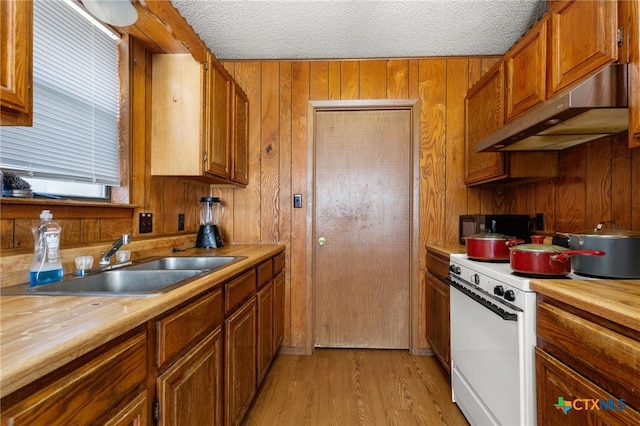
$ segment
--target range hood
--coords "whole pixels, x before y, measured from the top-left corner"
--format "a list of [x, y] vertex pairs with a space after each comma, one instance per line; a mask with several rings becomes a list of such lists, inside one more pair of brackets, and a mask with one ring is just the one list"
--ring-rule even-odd
[[561, 150], [586, 142], [622, 132], [628, 128], [628, 105], [627, 64], [614, 64], [608, 66], [585, 81], [562, 92], [534, 107], [506, 124], [496, 132], [479, 142], [477, 148], [478, 152]]

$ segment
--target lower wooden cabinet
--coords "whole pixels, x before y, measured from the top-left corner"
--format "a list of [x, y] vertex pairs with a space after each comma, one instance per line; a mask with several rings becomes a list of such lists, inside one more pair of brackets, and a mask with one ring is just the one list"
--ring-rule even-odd
[[104, 426], [140, 426], [148, 424], [149, 414], [148, 392], [144, 390], [137, 396], [116, 413], [116, 414], [104, 423]]
[[220, 325], [192, 349], [158, 377], [157, 384], [158, 400], [160, 404], [160, 414], [158, 424], [163, 426], [200, 425], [222, 425], [222, 326]]
[[274, 343], [274, 356], [282, 344], [284, 339], [285, 298], [285, 276], [284, 272], [280, 272], [274, 279], [274, 320], [273, 329], [274, 335], [273, 339]]
[[640, 424], [640, 338], [640, 333], [608, 320], [539, 294], [537, 304], [537, 346], [535, 351], [538, 425], [623, 425]]
[[431, 274], [427, 272], [426, 301], [427, 299], [427, 340], [436, 356], [440, 361], [447, 372], [450, 372], [450, 310], [449, 306], [450, 298], [450, 286]]
[[257, 389], [256, 362], [256, 300], [255, 295], [225, 321], [225, 408], [224, 425], [231, 425], [239, 424], [249, 407]]
[[68, 365], [2, 400], [1, 413], [1, 425], [30, 425], [111, 424], [127, 424], [137, 418], [146, 419], [144, 411], [148, 410], [145, 391], [147, 372], [147, 338], [146, 329], [139, 329], [134, 334], [130, 333], [125, 337], [116, 339], [112, 342], [82, 357]]
[[274, 329], [273, 325], [274, 319], [274, 283], [270, 280], [266, 285], [257, 292], [257, 373], [258, 381], [262, 381], [274, 356]]

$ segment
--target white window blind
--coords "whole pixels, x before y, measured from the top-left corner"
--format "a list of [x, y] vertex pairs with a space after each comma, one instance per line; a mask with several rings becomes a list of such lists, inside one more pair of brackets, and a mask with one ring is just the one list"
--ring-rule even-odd
[[11, 170], [31, 176], [77, 182], [88, 182], [114, 186], [119, 185], [118, 127], [119, 101], [118, 56], [117, 42], [96, 27], [61, 0], [35, 0], [34, 4], [33, 61], [33, 127], [0, 127], [0, 166], [5, 170]]

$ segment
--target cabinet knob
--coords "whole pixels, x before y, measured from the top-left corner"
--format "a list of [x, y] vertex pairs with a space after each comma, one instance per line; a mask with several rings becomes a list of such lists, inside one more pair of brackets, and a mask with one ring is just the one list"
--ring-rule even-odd
[[323, 237], [319, 237], [321, 238], [318, 238], [317, 242], [319, 246], [324, 246], [326, 243], [326, 239]]

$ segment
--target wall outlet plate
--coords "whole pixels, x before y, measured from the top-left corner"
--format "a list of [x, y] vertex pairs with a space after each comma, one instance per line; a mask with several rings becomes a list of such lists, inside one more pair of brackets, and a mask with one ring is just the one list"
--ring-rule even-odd
[[181, 214], [178, 214], [178, 221], [177, 230], [180, 231], [184, 231], [185, 227], [185, 217], [183, 213], [179, 213]]
[[536, 225], [536, 230], [541, 231], [545, 230], [544, 225], [544, 214], [542, 213], [536, 213], [535, 221]]
[[139, 216], [139, 232], [140, 234], [153, 232], [152, 221], [152, 213], [140, 213]]

